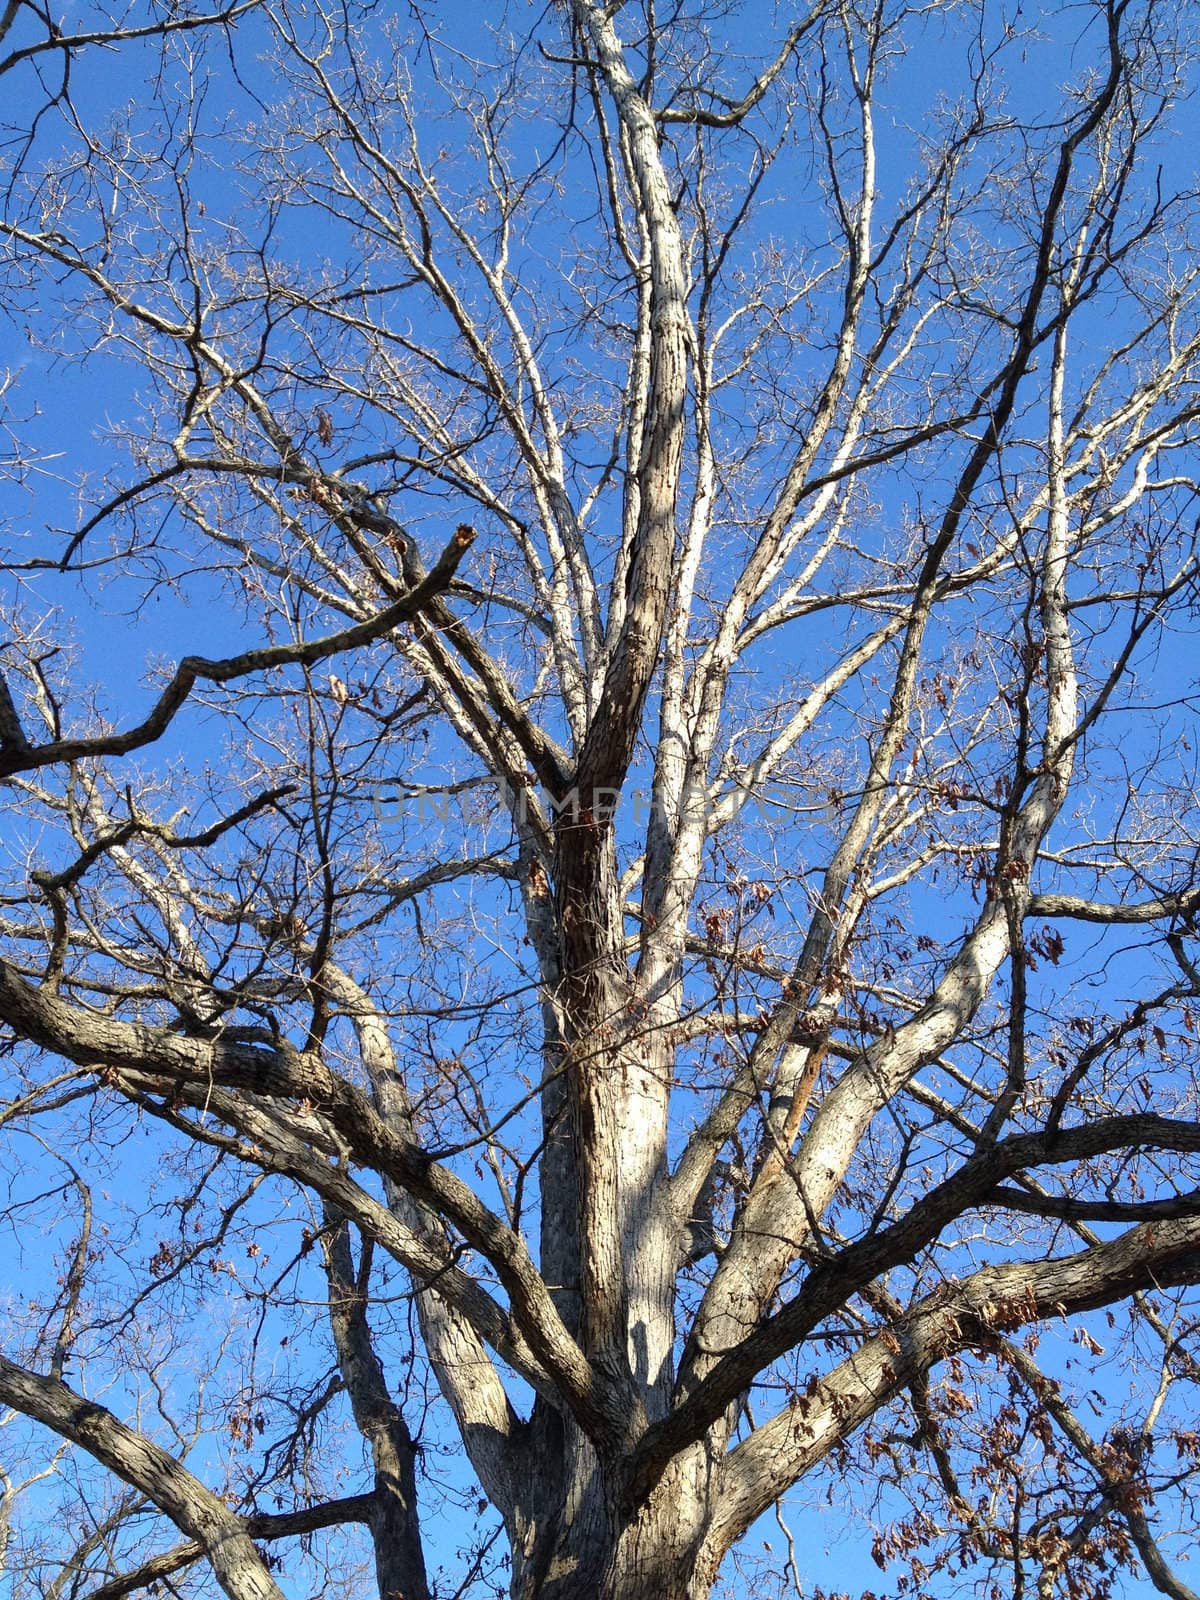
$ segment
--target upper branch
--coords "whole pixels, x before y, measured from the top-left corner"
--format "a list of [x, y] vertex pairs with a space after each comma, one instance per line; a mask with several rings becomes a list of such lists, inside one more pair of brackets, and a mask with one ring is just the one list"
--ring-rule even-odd
[[635, 476], [639, 512], [625, 577], [626, 603], [607, 669], [599, 704], [578, 759], [579, 782], [589, 788], [620, 783], [631, 759], [641, 711], [657, 661], [670, 584], [676, 508], [683, 451], [689, 336], [683, 244], [653, 115], [638, 90], [608, 14], [586, 0], [574, 0], [577, 23], [587, 32], [628, 140], [629, 159], [638, 189], [638, 203], [650, 249], [650, 314], [651, 344], [647, 406]]
[[[136, 27], [84, 31], [73, 34], [62, 33], [55, 27], [51, 27], [46, 38], [14, 50], [0, 59], [0, 76], [23, 62], [53, 51], [66, 55], [91, 46], [107, 46], [166, 36], [219, 24], [228, 25], [260, 4], [262, 0], [242, 0], [242, 3], [194, 16], [183, 16]], [[21, 0], [12, 0], [0, 18], [0, 40], [5, 39]]]
[[660, 123], [687, 123], [716, 128], [726, 128], [737, 125], [757, 106], [780, 73], [804, 36], [820, 17], [825, 8], [823, 0], [818, 0], [806, 16], [793, 25], [774, 60], [756, 79], [751, 87], [740, 100], [734, 101], [711, 90], [702, 91], [726, 108], [720, 112], [701, 108], [668, 106], [655, 114]]
[[217, 661], [195, 656], [184, 657], [150, 714], [137, 726], [122, 732], [105, 735], [59, 739], [37, 746], [29, 745], [22, 735], [13, 738], [11, 728], [0, 744], [0, 778], [60, 762], [127, 753], [161, 738], [199, 679], [220, 684], [287, 665], [310, 665], [383, 637], [401, 623], [415, 618], [446, 588], [475, 535], [466, 525], [459, 528], [431, 571], [404, 595], [373, 617], [331, 635], [312, 640], [251, 650]]

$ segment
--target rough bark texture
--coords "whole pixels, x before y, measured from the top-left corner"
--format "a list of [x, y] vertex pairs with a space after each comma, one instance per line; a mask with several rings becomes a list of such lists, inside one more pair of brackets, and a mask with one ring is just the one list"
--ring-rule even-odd
[[[112, 1600], [205, 1563], [231, 1600], [342, 1590], [399, 1600], [510, 1589], [514, 1600], [708, 1600], [756, 1519], [851, 1460], [879, 1475], [878, 1559], [923, 1593], [958, 1584], [1109, 1600], [1115, 1573], [1139, 1565], [1164, 1594], [1188, 1597], [1161, 1528], [1193, 1519], [1200, 1445], [1175, 1392], [1200, 1372], [1191, 1290], [1200, 1282], [1200, 973], [1192, 693], [1168, 656], [1195, 619], [1200, 286], [1193, 186], [1161, 152], [1190, 71], [1186, 27], [1158, 0], [1095, 0], [1069, 41], [1049, 9], [1040, 43], [1014, 12], [933, 8], [962, 64], [943, 105], [921, 89], [934, 25], [923, 11], [813, 1], [766, 42], [756, 8], [571, 3], [506, 21], [466, 55], [419, 4], [403, 49], [370, 7], [294, 10], [284, 1], [67, 33], [22, 2], [0, 9], [0, 81], [25, 97], [4, 123], [0, 288], [46, 353], [136, 362], [137, 404], [113, 388], [112, 465], [100, 484], [85, 452], [65, 510], [30, 371], [0, 376], [1, 484], [45, 484], [46, 522], [76, 519], [51, 558], [11, 541], [18, 588], [0, 661], [0, 781], [15, 820], [0, 893], [1, 1123], [9, 1236], [47, 1240], [16, 1269], [0, 1386], [28, 1462], [0, 1477], [0, 1565], [14, 1550], [46, 1592]], [[55, 606], [79, 604], [86, 647], [95, 571], [146, 628], [151, 596], [183, 644], [150, 689], [76, 690], [60, 661]], [[1150, 1374], [1140, 1412], [1092, 1387], [1093, 1427], [1056, 1371], [1108, 1332]], [[113, 49], [149, 87], [108, 119], [73, 87]], [[1023, 104], [1038, 47], [1075, 75], [1053, 111]], [[791, 1534], [772, 1581], [813, 1586]], [[64, 1505], [44, 1539], [21, 1508]]]

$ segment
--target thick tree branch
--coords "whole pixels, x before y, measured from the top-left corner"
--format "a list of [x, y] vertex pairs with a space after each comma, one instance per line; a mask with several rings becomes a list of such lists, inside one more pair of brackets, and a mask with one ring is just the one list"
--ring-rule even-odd
[[798, 1397], [730, 1452], [723, 1495], [708, 1540], [713, 1553], [724, 1550], [792, 1484], [827, 1456], [835, 1441], [848, 1439], [860, 1425], [916, 1378], [958, 1350], [989, 1346], [996, 1333], [1104, 1306], [1138, 1291], [1200, 1282], [1200, 1219], [1144, 1224], [1107, 1243], [1044, 1262], [984, 1268], [964, 1280], [941, 1287], [820, 1380], [810, 1396]]
[[83, 1448], [110, 1471], [143, 1494], [199, 1544], [228, 1600], [284, 1600], [248, 1531], [247, 1523], [157, 1444], [120, 1422], [111, 1412], [55, 1379], [39, 1376], [0, 1356], [0, 1400]]
[[[244, 1519], [247, 1532], [252, 1539], [266, 1541], [297, 1536], [351, 1523], [369, 1523], [374, 1505], [374, 1496], [369, 1494], [347, 1497], [289, 1512], [247, 1514]], [[189, 1541], [148, 1559], [137, 1567], [107, 1581], [87, 1592], [85, 1600], [124, 1600], [125, 1596], [143, 1591], [193, 1564], [206, 1555], [203, 1546], [196, 1541]]]
[[629, 1420], [618, 1399], [595, 1374], [564, 1326], [520, 1236], [498, 1219], [460, 1178], [387, 1128], [360, 1091], [313, 1056], [280, 1043], [213, 1041], [183, 1037], [142, 1024], [123, 1023], [81, 1011], [27, 984], [6, 963], [0, 962], [0, 1016], [30, 1041], [80, 1064], [161, 1076], [180, 1087], [218, 1084], [276, 1098], [311, 1101], [340, 1133], [360, 1161], [389, 1176], [454, 1224], [492, 1263], [510, 1297], [523, 1336], [587, 1431], [606, 1444], [625, 1436]]
[[[848, 1246], [814, 1266], [797, 1294], [781, 1309], [761, 1319], [752, 1332], [713, 1361], [708, 1375], [665, 1420], [651, 1427], [637, 1449], [631, 1471], [634, 1482], [646, 1486], [675, 1454], [699, 1438], [776, 1358], [797, 1345], [844, 1302], [893, 1267], [914, 1260], [950, 1224], [967, 1211], [991, 1200], [1002, 1177], [1040, 1165], [1080, 1161], [1116, 1149], [1139, 1147], [1200, 1152], [1200, 1125], [1148, 1115], [1115, 1116], [1050, 1134], [1020, 1135], [984, 1147], [954, 1174], [914, 1203], [899, 1221]], [[1200, 1240], [1200, 1218], [1193, 1209], [1162, 1223], [1180, 1230], [1170, 1237]], [[1123, 1237], [1156, 1241], [1155, 1222], [1147, 1221]]]

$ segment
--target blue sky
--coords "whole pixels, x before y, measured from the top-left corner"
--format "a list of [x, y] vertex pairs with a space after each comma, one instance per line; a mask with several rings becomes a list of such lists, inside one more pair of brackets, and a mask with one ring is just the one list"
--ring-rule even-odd
[[[56, 333], [46, 347], [32, 348], [25, 334], [50, 303], [45, 285], [11, 305], [0, 329], [0, 368], [9, 367], [17, 379], [5, 401], [35, 452], [23, 482], [0, 485], [0, 517], [18, 550], [54, 560], [105, 474], [121, 484], [132, 471], [110, 436], [138, 423], [144, 404], [138, 363], [109, 349], [81, 361], [79, 330]], [[118, 722], [134, 721], [151, 702], [155, 668], [186, 653], [220, 655], [260, 641], [259, 619], [232, 603], [224, 575], [187, 569], [184, 559], [165, 555], [160, 569], [147, 560], [132, 574], [120, 563], [79, 573], [27, 572], [12, 580], [26, 616], [44, 618], [47, 628], [69, 617], [78, 681], [94, 684], [101, 710]], [[880, 192], [885, 203], [934, 103], [961, 90], [950, 68], [973, 13], [969, 6], [946, 19], [932, 17], [912, 55], [894, 69], [884, 98], [891, 123], [881, 145]], [[837, 1473], [800, 1492], [792, 1525], [803, 1546], [807, 1581], [830, 1589], [871, 1587], [888, 1594], [890, 1582], [868, 1559], [869, 1536], [820, 1502], [837, 1487]], [[1087, 48], [1092, 12], [1067, 4], [1042, 9], [1042, 42], [1032, 41], [1008, 81], [1013, 114], [1037, 113], [1053, 104]], [[88, 120], [126, 111], [144, 132], [160, 114], [144, 98], [157, 58], [149, 48], [86, 58], [97, 70], [77, 73], [77, 104]], [[257, 119], [261, 67], [243, 68], [241, 85], [231, 78], [223, 52], [213, 45], [202, 62], [209, 124]], [[200, 709], [190, 709], [145, 763], [162, 773], [173, 760], [194, 779], [204, 764], [222, 761], [222, 729]], [[221, 139], [214, 136], [215, 166], [198, 159], [191, 181], [216, 221], [224, 207], [237, 211], [254, 184], [243, 155], [220, 171]], [[799, 252], [811, 223], [789, 211], [790, 192], [802, 179], [799, 158], [776, 169], [763, 224]], [[1200, 146], [1200, 120], [1190, 107], [1158, 150], [1169, 182], [1191, 175], [1192, 152]], [[1177, 655], [1146, 664], [1154, 699], [1194, 685], [1193, 639], [1180, 639]], [[477, 8], [457, 3], [437, 7], [440, 35], [468, 53], [484, 49]], [[312, 234], [298, 209], [294, 221], [285, 216], [277, 238], [281, 252], [308, 253], [314, 261], [343, 241]], [[748, 59], [774, 33], [775, 8], [747, 6], [735, 24]], [[444, 511], [413, 495], [404, 508], [432, 552]], [[50, 160], [70, 134], [55, 112], [45, 117], [30, 162]], [[8, 122], [41, 103], [41, 84], [24, 71], [4, 112]], [[951, 891], [928, 888], [912, 893], [909, 912], [916, 921], [942, 915]], [[763, 650], [758, 669], [763, 678], [821, 664], [794, 661], [783, 646]], [[112, 1189], [119, 1203], [126, 1183], [133, 1199], [145, 1181], [136, 1158], [116, 1173]], [[1072, 974], [1065, 972], [1042, 991], [1046, 1011], [1066, 999]], [[1095, 1382], [1119, 1390], [1125, 1378], [1114, 1363], [1100, 1359]], [[434, 775], [459, 758], [435, 742], [427, 769]], [[1128, 715], [1130, 741], [1147, 736], [1146, 712], [1135, 706]], [[540, 236], [529, 249], [529, 273], [548, 259], [549, 242]], [[748, 1549], [765, 1538], [778, 1550], [783, 1538], [772, 1522], [750, 1537]], [[539, 151], [559, 108], [548, 107], [543, 127], [526, 136]], [[502, 985], [507, 955], [480, 956]], [[471, 1527], [453, 1514], [446, 1523], [450, 1543]], [[1087, 965], [1093, 971], [1121, 940], [1112, 938]], [[1128, 1583], [1122, 1592], [1137, 1600], [1151, 1589]], [[957, 914], [967, 918], [971, 903], [960, 887]], [[1137, 971], [1137, 958], [1118, 967], [1124, 982]], [[1029, 26], [1032, 10], [1013, 6], [1012, 16]], [[561, 259], [571, 255], [572, 242], [558, 237]], [[1164, 716], [1161, 737], [1173, 737], [1173, 720]], [[1094, 336], [1104, 337], [1104, 318], [1097, 314]], [[899, 509], [884, 503], [880, 520]], [[85, 548], [104, 547], [102, 533]], [[84, 714], [83, 698], [70, 714]]]

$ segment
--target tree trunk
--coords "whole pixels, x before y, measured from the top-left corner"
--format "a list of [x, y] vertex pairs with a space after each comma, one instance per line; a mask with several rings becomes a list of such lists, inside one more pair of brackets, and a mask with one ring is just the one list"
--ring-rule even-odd
[[583, 1490], [572, 1499], [570, 1484], [557, 1520], [547, 1524], [547, 1541], [514, 1570], [513, 1600], [708, 1600], [715, 1574], [709, 1555], [701, 1547], [719, 1484], [719, 1462], [704, 1447], [696, 1447], [674, 1462], [640, 1512], [630, 1521], [620, 1518], [617, 1487], [605, 1484], [594, 1463]]

